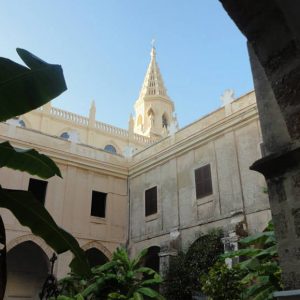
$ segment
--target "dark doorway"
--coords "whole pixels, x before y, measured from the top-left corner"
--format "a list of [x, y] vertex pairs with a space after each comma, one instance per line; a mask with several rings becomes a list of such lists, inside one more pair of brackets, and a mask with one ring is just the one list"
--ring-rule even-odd
[[35, 300], [39, 299], [39, 293], [41, 292], [43, 284], [48, 274], [49, 266], [49, 259], [42, 249], [32, 241], [28, 241], [21, 243], [10, 250], [7, 254], [7, 262], [8, 278], [6, 291], [4, 299], [9, 300], [26, 299]]
[[109, 261], [107, 257], [99, 250], [95, 248], [91, 248], [85, 251], [89, 262], [91, 267], [96, 267], [94, 266], [102, 265]]

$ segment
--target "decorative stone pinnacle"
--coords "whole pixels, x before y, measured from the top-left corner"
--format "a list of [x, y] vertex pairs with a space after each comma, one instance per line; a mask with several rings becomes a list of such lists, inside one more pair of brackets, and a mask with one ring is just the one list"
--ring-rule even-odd
[[151, 50], [151, 58], [157, 57], [156, 56], [156, 50], [154, 46], [153, 46]]

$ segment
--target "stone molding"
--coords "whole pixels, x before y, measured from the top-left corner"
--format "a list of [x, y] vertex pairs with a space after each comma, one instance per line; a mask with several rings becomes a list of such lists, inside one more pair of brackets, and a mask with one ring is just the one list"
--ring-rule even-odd
[[92, 248], [95, 248], [100, 251], [110, 260], [112, 259], [112, 253], [101, 243], [97, 241], [91, 241], [82, 246], [82, 248], [85, 252], [86, 251]]
[[43, 251], [47, 256], [50, 259], [52, 255], [55, 251], [50, 247], [40, 238], [39, 237], [32, 234], [27, 234], [18, 237], [10, 241], [7, 245], [7, 253], [15, 247], [24, 242], [30, 241], [34, 243], [42, 249]]

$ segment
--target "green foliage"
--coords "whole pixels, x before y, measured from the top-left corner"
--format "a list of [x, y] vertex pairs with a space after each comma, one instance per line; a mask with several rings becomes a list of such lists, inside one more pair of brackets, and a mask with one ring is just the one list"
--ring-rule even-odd
[[177, 256], [171, 257], [169, 269], [164, 283], [165, 289], [165, 295], [167, 299], [172, 299], [176, 300], [183, 299], [191, 299], [192, 292], [192, 288], [193, 284], [191, 282], [190, 277], [190, 273], [185, 259], [185, 255], [182, 251]]
[[[281, 276], [281, 270], [279, 266], [276, 241], [274, 233], [273, 224], [270, 222], [268, 226], [263, 232], [241, 239], [239, 244], [244, 248], [239, 250], [227, 253], [220, 257], [223, 262], [217, 262], [210, 270], [208, 275], [202, 276], [201, 280], [203, 284], [202, 291], [213, 300], [224, 299], [264, 300], [273, 299], [272, 295], [274, 291], [278, 291], [282, 289]], [[233, 258], [239, 257], [240, 262], [231, 269], [227, 268], [224, 262], [224, 258]]]
[[243, 258], [240, 263], [237, 264], [241, 271], [244, 271], [246, 275], [241, 279], [241, 282], [245, 287], [243, 295], [243, 299], [253, 299], [257, 300], [262, 299], [266, 300], [269, 299], [273, 299], [271, 294], [275, 291], [278, 291], [282, 289], [281, 276], [281, 271], [278, 260], [277, 245], [274, 233], [274, 229], [271, 221], [268, 226], [264, 231], [240, 240], [240, 244], [245, 248], [237, 251], [231, 252], [222, 256], [223, 258], [230, 257], [234, 257], [238, 256]]
[[[0, 57], [0, 102], [1, 106], [0, 117], [1, 122], [39, 107], [59, 95], [66, 90], [66, 86], [61, 66], [49, 64], [43, 61], [26, 50], [20, 49], [16, 49], [19, 55], [28, 67], [20, 65], [8, 59]], [[89, 275], [90, 271], [86, 257], [75, 238], [56, 225], [56, 224], [43, 205], [36, 200], [30, 192], [4, 189], [0, 185], [0, 207], [4, 207], [8, 209], [13, 213], [20, 223], [30, 228], [34, 234], [39, 236], [59, 254], [68, 250], [72, 251], [75, 257], [71, 265], [72, 270], [85, 276]], [[0, 144], [0, 167], [7, 167], [16, 170], [24, 171], [37, 176], [47, 179], [55, 175], [61, 176], [59, 169], [51, 159], [44, 155], [39, 153], [33, 149], [23, 150], [12, 147], [9, 142], [4, 142]], [[5, 250], [5, 230], [4, 226], [0, 226], [0, 231], [1, 243], [4, 247], [1, 251], [0, 299], [5, 290], [6, 281]]]
[[243, 290], [243, 285], [240, 281], [244, 273], [238, 268], [228, 268], [226, 264], [221, 262], [217, 262], [209, 271], [208, 275], [202, 275], [200, 280], [202, 284], [202, 291], [212, 300], [237, 300], [241, 299], [241, 294]]
[[15, 116], [20, 115], [37, 108], [43, 105], [49, 101], [55, 98], [67, 89], [62, 70], [61, 65], [48, 64], [24, 49], [17, 49], [18, 54], [28, 67], [16, 63], [6, 58], [0, 57], [0, 100], [1, 106], [0, 121], [4, 121]]
[[29, 149], [25, 150], [12, 147], [8, 141], [0, 143], [0, 167], [6, 167], [17, 170], [21, 171], [25, 171], [33, 175], [37, 175], [42, 178], [46, 179], [56, 175], [62, 177], [59, 169], [56, 165], [50, 158], [45, 155], [39, 153], [33, 149]]
[[173, 257], [170, 263], [170, 267], [167, 274], [165, 282], [165, 294], [168, 299], [177, 300], [185, 300], [191, 299], [194, 291], [198, 291], [201, 284], [200, 279], [201, 275], [208, 273], [209, 268], [215, 263], [218, 257], [223, 251], [223, 245], [221, 241], [222, 231], [216, 230], [205, 235], [201, 235], [190, 247], [186, 253], [180, 253], [177, 257]]
[[147, 250], [142, 251], [137, 257], [132, 260], [130, 260], [126, 251], [124, 248], [118, 248], [114, 253], [111, 261], [103, 265], [92, 268], [92, 276], [87, 279], [74, 273], [60, 281], [61, 291], [61, 296], [59, 296], [57, 300], [80, 299], [77, 297], [83, 297], [83, 299], [110, 299], [141, 300], [145, 297], [162, 300], [165, 298], [152, 288], [154, 286], [160, 284], [162, 280], [158, 273], [149, 268], [141, 266], [141, 259], [146, 255]]

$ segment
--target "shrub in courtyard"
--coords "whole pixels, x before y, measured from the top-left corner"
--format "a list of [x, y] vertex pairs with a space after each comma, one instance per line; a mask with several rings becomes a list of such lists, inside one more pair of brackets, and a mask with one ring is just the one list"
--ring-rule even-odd
[[244, 259], [236, 265], [246, 274], [241, 280], [241, 282], [245, 287], [243, 295], [243, 299], [255, 299], [257, 300], [262, 299], [264, 300], [273, 299], [272, 294], [274, 291], [278, 291], [282, 289], [281, 274], [281, 270], [279, 265], [277, 247], [277, 243], [275, 237], [274, 230], [272, 222], [270, 222], [264, 231], [240, 240], [240, 243], [243, 247], [243, 249], [223, 255], [223, 258], [228, 257], [234, 257], [238, 256]]
[[202, 285], [202, 290], [207, 297], [208, 295], [210, 300], [237, 300], [241, 299], [241, 294], [243, 290], [243, 284], [241, 283], [241, 279], [243, 275], [243, 271], [236, 267], [230, 268], [223, 262], [217, 262], [211, 269], [210, 267], [209, 273], [201, 276], [200, 280]]
[[[202, 291], [213, 300], [218, 299], [225, 299], [264, 300], [273, 299], [272, 295], [274, 291], [278, 291], [282, 289], [281, 276], [281, 270], [279, 266], [276, 240], [272, 223], [270, 222], [266, 229], [262, 232], [247, 237], [240, 240], [240, 244], [243, 248], [241, 250], [230, 252], [221, 256], [221, 259], [239, 257], [240, 261], [233, 269], [228, 269], [225, 265], [219, 262], [214, 265], [210, 270], [208, 276], [203, 276], [201, 280], [203, 284]], [[241, 287], [242, 291], [239, 298], [235, 298], [230, 293], [234, 291], [235, 297]]]
[[58, 298], [58, 300], [83, 299], [107, 299], [142, 300], [147, 297], [147, 299], [157, 299], [162, 300], [165, 298], [152, 288], [163, 282], [158, 273], [151, 269], [142, 266], [142, 258], [146, 255], [147, 249], [141, 252], [137, 257], [132, 260], [130, 260], [125, 249], [119, 248], [113, 253], [113, 257], [111, 261], [104, 264], [104, 265], [95, 267], [91, 269], [92, 277], [86, 278], [73, 274], [61, 280], [60, 283], [61, 294]]
[[199, 238], [191, 245], [186, 253], [181, 253], [176, 257], [172, 258], [169, 270], [167, 274], [164, 286], [165, 286], [165, 294], [168, 299], [177, 300], [185, 300], [192, 299], [192, 295], [194, 291], [199, 291], [199, 286], [201, 286], [200, 277], [204, 274], [208, 273], [209, 268], [215, 263], [221, 253], [223, 253], [223, 245], [221, 241], [222, 233], [220, 230], [215, 230], [205, 235], [201, 234]]

